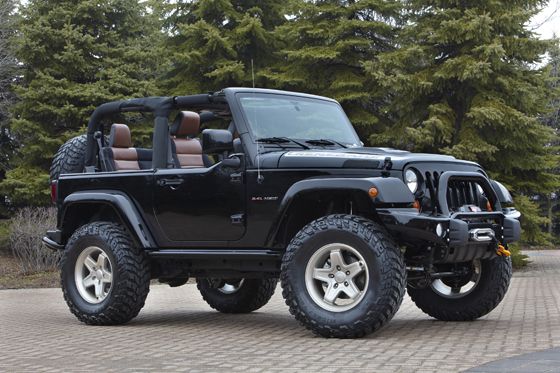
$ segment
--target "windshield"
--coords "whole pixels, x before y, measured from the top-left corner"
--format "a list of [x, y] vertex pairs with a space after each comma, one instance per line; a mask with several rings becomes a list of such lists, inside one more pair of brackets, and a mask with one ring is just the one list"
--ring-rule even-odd
[[344, 112], [337, 103], [318, 99], [284, 95], [248, 93], [240, 95], [240, 103], [245, 117], [251, 128], [254, 140], [272, 138], [287, 138], [309, 140], [316, 140], [320, 139], [333, 140], [347, 145], [358, 146], [359, 139]]

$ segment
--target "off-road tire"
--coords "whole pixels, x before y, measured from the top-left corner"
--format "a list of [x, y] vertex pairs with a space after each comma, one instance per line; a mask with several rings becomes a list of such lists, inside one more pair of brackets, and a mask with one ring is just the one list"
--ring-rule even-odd
[[408, 286], [408, 292], [413, 302], [425, 313], [437, 319], [444, 321], [472, 321], [491, 312], [501, 301], [504, 297], [508, 288], [512, 274], [512, 265], [510, 257], [498, 257], [491, 259], [481, 260], [481, 272], [479, 281], [474, 289], [463, 297], [454, 299], [445, 298], [438, 294], [430, 287], [422, 288], [418, 289]]
[[[384, 228], [373, 221], [355, 215], [330, 215], [313, 221], [300, 230], [290, 243], [284, 255], [281, 270], [281, 283], [283, 290], [283, 295], [291, 313], [301, 324], [315, 333], [324, 337], [349, 338], [362, 337], [375, 331], [387, 324], [397, 311], [404, 297], [406, 282], [406, 272], [402, 254], [393, 240]], [[360, 252], [364, 259], [369, 273], [368, 287], [362, 299], [351, 309], [340, 312], [332, 312], [320, 307], [312, 298], [306, 287], [305, 278], [305, 271], [308, 262], [316, 250], [328, 243], [340, 243], [349, 245]]]
[[255, 311], [266, 305], [274, 293], [278, 280], [274, 278], [256, 279], [244, 279], [242, 284], [236, 292], [227, 295], [211, 285], [210, 280], [203, 278], [197, 280], [197, 286], [204, 300], [214, 309], [220, 312], [233, 314], [248, 313]]
[[53, 159], [50, 170], [50, 180], [53, 181], [58, 179], [61, 174], [72, 173], [80, 173], [84, 171], [86, 149], [87, 145], [87, 135], [80, 135], [69, 140], [60, 147]]
[[[76, 230], [67, 243], [61, 262], [61, 282], [64, 298], [72, 313], [82, 322], [92, 325], [112, 325], [125, 323], [136, 317], [143, 306], [149, 290], [150, 274], [148, 260], [144, 251], [134, 245], [129, 235], [123, 227], [113, 222], [94, 222], [85, 225]], [[76, 261], [81, 252], [91, 246], [97, 246], [105, 251], [110, 261], [113, 271], [113, 282], [110, 292], [103, 302], [96, 304], [90, 303], [83, 299], [78, 292], [74, 276]]]

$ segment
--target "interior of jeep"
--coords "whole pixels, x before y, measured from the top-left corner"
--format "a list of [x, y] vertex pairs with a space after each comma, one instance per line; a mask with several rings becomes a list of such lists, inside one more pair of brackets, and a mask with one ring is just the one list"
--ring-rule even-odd
[[[199, 168], [210, 167], [215, 163], [211, 156], [204, 154], [199, 136], [201, 132], [201, 126], [204, 122], [204, 127], [215, 128], [223, 127], [223, 123], [215, 123], [218, 118], [209, 112], [179, 111], [169, 128], [170, 142], [169, 150], [170, 156], [169, 163], [171, 168]], [[102, 171], [126, 171], [152, 169], [152, 149], [133, 146], [133, 141], [130, 129], [126, 124], [115, 123], [111, 125], [108, 140], [106, 146], [102, 147], [100, 153], [102, 159], [101, 164]], [[235, 152], [242, 152], [241, 141], [235, 137], [234, 144]], [[235, 127], [231, 121], [228, 128], [234, 137]], [[207, 125], [212, 121], [215, 125]]]

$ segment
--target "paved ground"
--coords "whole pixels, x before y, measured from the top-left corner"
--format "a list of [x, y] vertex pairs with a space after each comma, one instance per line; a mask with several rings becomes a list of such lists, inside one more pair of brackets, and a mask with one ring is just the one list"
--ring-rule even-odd
[[560, 348], [555, 348], [547, 350], [525, 354], [504, 359], [492, 362], [470, 369], [465, 372], [472, 373], [494, 373], [498, 372], [519, 373], [537, 373], [560, 372]]
[[118, 327], [93, 327], [80, 324], [67, 310], [59, 289], [7, 290], [0, 291], [0, 372], [112, 371], [157, 372], [173, 371], [274, 372], [456, 372], [475, 367], [481, 371], [495, 372], [501, 370], [480, 366], [489, 362], [530, 352], [560, 347], [560, 251], [530, 252], [533, 263], [528, 270], [516, 273], [506, 298], [496, 310], [478, 321], [465, 323], [449, 323], [436, 321], [423, 314], [407, 299], [387, 328], [367, 338], [358, 340], [329, 340], [315, 337], [298, 325], [288, 312], [278, 291], [269, 304], [258, 312], [248, 315], [224, 315], [214, 312], [204, 303], [193, 285], [172, 289], [165, 286], [153, 286], [145, 307], [137, 319], [127, 325]]

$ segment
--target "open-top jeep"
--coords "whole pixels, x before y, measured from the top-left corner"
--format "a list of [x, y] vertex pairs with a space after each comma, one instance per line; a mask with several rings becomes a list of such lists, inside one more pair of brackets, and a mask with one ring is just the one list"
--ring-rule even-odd
[[[417, 154], [392, 149], [364, 147], [339, 104], [332, 99], [304, 94], [261, 89], [230, 88], [214, 93], [186, 96], [145, 98], [106, 103], [98, 107], [91, 116], [86, 134], [66, 142], [55, 156], [51, 172], [53, 200], [58, 208], [58, 226], [42, 239], [49, 248], [63, 251], [61, 281], [65, 300], [76, 317], [87, 324], [120, 324], [134, 318], [143, 306], [152, 278], [176, 287], [195, 277], [203, 298], [218, 311], [230, 313], [252, 312], [268, 303], [280, 278], [284, 298], [292, 314], [306, 327], [325, 337], [358, 337], [373, 332], [388, 322], [400, 307], [406, 288], [414, 303], [426, 313], [441, 320], [473, 320], [490, 312], [502, 300], [511, 279], [511, 265], [507, 244], [519, 239], [520, 225], [509, 192], [498, 182], [491, 180], [478, 164], [441, 155]], [[134, 147], [128, 125], [112, 124], [108, 138], [103, 129], [108, 120], [127, 112], [151, 113], [154, 118], [152, 149]]]

